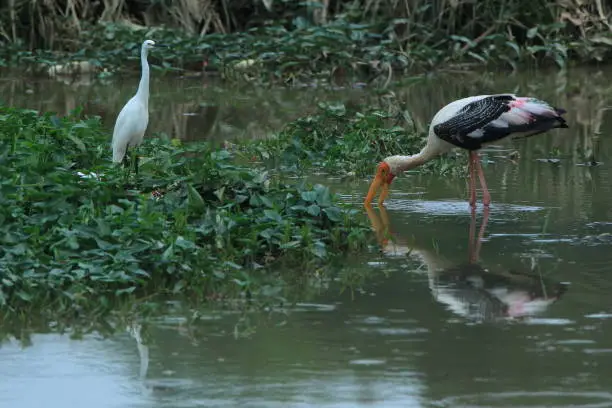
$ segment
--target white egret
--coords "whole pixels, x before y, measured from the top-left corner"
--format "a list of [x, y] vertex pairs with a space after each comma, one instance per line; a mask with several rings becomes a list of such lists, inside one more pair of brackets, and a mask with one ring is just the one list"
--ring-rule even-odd
[[[126, 157], [127, 148], [139, 146], [142, 143], [149, 119], [148, 107], [149, 97], [149, 83], [150, 71], [147, 59], [149, 49], [162, 46], [151, 40], [146, 40], [142, 43], [141, 52], [141, 60], [142, 72], [141, 79], [136, 94], [127, 102], [118, 115], [115, 125], [112, 138], [113, 162], [118, 163], [123, 162]], [[138, 171], [138, 157], [133, 154], [136, 174]]]

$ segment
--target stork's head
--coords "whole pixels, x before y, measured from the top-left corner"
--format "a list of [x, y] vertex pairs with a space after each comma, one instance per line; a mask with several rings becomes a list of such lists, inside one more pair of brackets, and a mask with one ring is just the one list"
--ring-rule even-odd
[[378, 202], [381, 206], [388, 195], [390, 185], [396, 176], [398, 170], [395, 162], [392, 157], [389, 157], [378, 164], [374, 178], [370, 186], [368, 193], [364, 202], [364, 206], [370, 206], [379, 189], [381, 190]]
[[396, 176], [405, 171], [420, 165], [427, 159], [425, 155], [421, 153], [416, 155], [408, 156], [397, 155], [386, 157], [383, 161], [378, 164], [375, 176], [370, 186], [368, 193], [364, 202], [364, 206], [370, 206], [378, 190], [381, 190], [378, 202], [379, 206], [383, 204], [389, 192], [389, 187]]

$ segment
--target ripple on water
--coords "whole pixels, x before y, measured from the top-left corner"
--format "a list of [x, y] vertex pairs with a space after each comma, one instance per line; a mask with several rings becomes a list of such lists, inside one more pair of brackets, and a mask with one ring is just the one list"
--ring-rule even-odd
[[[492, 233], [488, 235], [488, 239], [499, 238], [522, 238], [531, 241], [532, 243], [547, 244], [572, 243], [576, 240], [574, 236], [560, 236], [557, 234], [535, 233]], [[541, 253], [538, 257], [549, 257], [553, 254], [549, 254], [540, 249]], [[530, 254], [531, 255], [535, 255], [534, 251], [538, 251], [534, 248]]]
[[336, 305], [330, 304], [326, 304], [304, 303], [297, 303], [290, 311], [297, 312], [307, 312], [311, 311], [328, 312], [334, 311], [336, 309]]
[[198, 389], [201, 385], [192, 380], [187, 379], [167, 378], [150, 378], [143, 381], [143, 386], [150, 392], [162, 395], [172, 395], [192, 389], [193, 390]]
[[[386, 205], [389, 210], [401, 210], [425, 214], [448, 215], [459, 215], [469, 213], [469, 208], [467, 201], [461, 200], [454, 201], [430, 200], [415, 200], [399, 199], [390, 199]], [[500, 203], [492, 203], [490, 219], [499, 219], [505, 216], [513, 216], [521, 212], [534, 212], [543, 210], [544, 207], [520, 205], [516, 204]]]
[[605, 319], [607, 319], [612, 318], [612, 314], [608, 313], [597, 313], [593, 314], [585, 315], [586, 318]]
[[572, 392], [550, 391], [543, 391], [541, 392], [515, 392], [493, 393], [484, 393], [450, 397], [438, 401], [433, 405], [443, 407], [449, 407], [468, 406], [472, 408], [504, 406], [539, 407], [556, 407], [589, 408], [610, 407], [612, 403], [612, 393], [608, 392]]
[[612, 349], [608, 348], [604, 349], [604, 348], [597, 349], [593, 348], [587, 348], [582, 351], [588, 354], [607, 354], [612, 353]]
[[386, 360], [384, 359], [356, 359], [354, 360], [350, 360], [349, 363], [351, 365], [359, 365], [366, 366], [379, 365], [386, 364]]
[[586, 339], [569, 339], [565, 340], [558, 340], [556, 343], [560, 345], [575, 345], [590, 344], [594, 344], [595, 342], [594, 340]]
[[366, 333], [374, 333], [386, 336], [392, 336], [411, 335], [428, 333], [429, 331], [423, 328], [414, 328], [410, 329], [406, 328], [374, 328], [362, 327], [357, 329], [358, 331]]
[[366, 324], [381, 324], [387, 321], [386, 320], [386, 319], [376, 316], [368, 316], [363, 319], [362, 322]]
[[537, 318], [531, 317], [524, 320], [523, 319], [523, 323], [531, 325], [553, 325], [557, 326], [562, 325], [567, 325], [575, 323], [573, 320], [561, 318]]

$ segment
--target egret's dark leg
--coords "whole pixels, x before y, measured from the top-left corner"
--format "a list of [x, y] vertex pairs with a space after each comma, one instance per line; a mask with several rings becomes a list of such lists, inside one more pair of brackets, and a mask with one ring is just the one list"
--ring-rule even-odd
[[135, 175], [138, 176], [139, 161], [139, 157], [136, 153], [134, 156], [134, 157]]
[[131, 151], [134, 149], [129, 149], [129, 147], [126, 147], [126, 150], [123, 161], [123, 166], [125, 170], [125, 181], [126, 183], [129, 179], [131, 170], [131, 166], [133, 162], [132, 158], [131, 156], [133, 152]]
[[468, 168], [469, 176], [469, 187], [470, 193], [469, 191], [470, 196], [469, 200], [470, 206], [474, 209], [476, 205], [476, 189], [475, 182], [476, 184], [475, 177], [476, 177], [475, 172], [475, 161], [477, 158], [477, 153], [473, 151], [469, 151], [469, 164]]
[[483, 192], [483, 204], [486, 208], [490, 205], [491, 201], [491, 197], [489, 192], [488, 189], [483, 171], [481, 165], [479, 157], [477, 153], [475, 153], [476, 157], [476, 159], [475, 163], [478, 173], [479, 179]]

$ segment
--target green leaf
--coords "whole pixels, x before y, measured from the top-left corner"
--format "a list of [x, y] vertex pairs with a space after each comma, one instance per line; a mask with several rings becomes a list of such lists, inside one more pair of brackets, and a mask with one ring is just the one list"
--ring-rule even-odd
[[205, 203], [202, 197], [198, 191], [194, 188], [192, 184], [187, 184], [188, 198], [188, 200], [189, 206], [195, 209], [202, 209], [205, 207]]
[[115, 291], [115, 294], [118, 296], [125, 294], [129, 294], [134, 292], [136, 289], [136, 287], [134, 286], [130, 286], [130, 287], [122, 289], [119, 289]]
[[281, 250], [282, 249], [289, 249], [296, 248], [300, 247], [301, 243], [301, 241], [291, 241], [280, 245]]
[[172, 244], [168, 246], [168, 247], [162, 254], [162, 260], [166, 261], [172, 258], [174, 253], [174, 245]]
[[532, 39], [536, 36], [538, 31], [538, 26], [530, 28], [527, 32], [526, 35], [528, 39]]
[[323, 209], [323, 211], [332, 222], [340, 222], [342, 219], [342, 211], [337, 207], [330, 207]]
[[315, 204], [311, 204], [311, 205], [307, 207], [307, 213], [313, 216], [318, 216], [320, 213], [320, 208], [319, 206]]
[[192, 241], [188, 240], [187, 240], [181, 236], [178, 236], [173, 244], [177, 247], [185, 249], [194, 249], [197, 247]]
[[217, 197], [219, 201], [223, 201], [223, 198], [225, 190], [225, 186], [222, 187], [214, 191], [215, 196]]
[[273, 208], [274, 206], [274, 205], [270, 199], [265, 196], [259, 196], [261, 200], [261, 201], [265, 206], [269, 208]]
[[276, 221], [280, 224], [283, 220], [281, 216], [278, 212], [274, 210], [267, 209], [265, 210], [264, 211], [264, 215], [268, 218], [272, 220]]
[[314, 202], [317, 198], [317, 192], [315, 191], [302, 191], [300, 195], [303, 200], [307, 202]]
[[77, 137], [69, 133], [70, 134], [66, 134], [66, 137], [70, 139], [77, 147], [82, 153], [85, 153], [87, 150], [87, 148], [83, 142]]
[[330, 191], [328, 187], [319, 184], [315, 186], [315, 190], [317, 194], [317, 198], [316, 200], [318, 204], [322, 207], [328, 207], [332, 204]]

